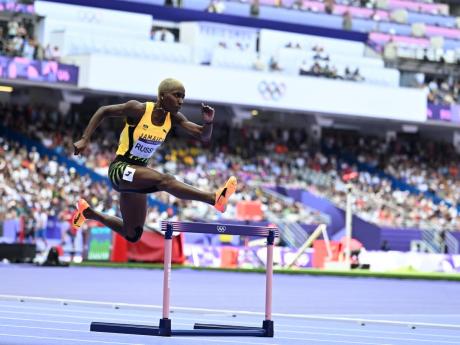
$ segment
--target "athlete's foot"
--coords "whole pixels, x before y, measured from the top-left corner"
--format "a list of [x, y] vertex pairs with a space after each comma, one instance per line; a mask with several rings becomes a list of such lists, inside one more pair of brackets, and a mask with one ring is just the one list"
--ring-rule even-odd
[[237, 184], [237, 180], [235, 176], [231, 176], [227, 181], [224, 186], [219, 189], [216, 193], [216, 197], [214, 207], [219, 211], [223, 213], [226, 210], [227, 204], [231, 195], [236, 191]]
[[77, 204], [77, 211], [74, 215], [72, 219], [72, 225], [74, 229], [79, 229], [82, 225], [86, 219], [86, 218], [83, 213], [85, 210], [89, 208], [89, 205], [87, 201], [83, 199], [79, 199], [78, 203]]

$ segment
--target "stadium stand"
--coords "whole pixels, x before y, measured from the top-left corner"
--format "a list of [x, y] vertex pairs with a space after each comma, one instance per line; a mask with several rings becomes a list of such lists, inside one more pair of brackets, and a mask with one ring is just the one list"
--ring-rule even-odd
[[[237, 336], [273, 337], [279, 344], [302, 344], [308, 342], [363, 343], [364, 339], [384, 339], [397, 345], [409, 342], [456, 343], [459, 329], [452, 281], [460, 280], [460, 47], [460, 3], [452, 0], [0, 0], [0, 247], [1, 295], [2, 341], [19, 344], [148, 342], [146, 336], [184, 336], [182, 343], [190, 343], [192, 336], [230, 336], [238, 344]], [[264, 296], [259, 286], [265, 271], [265, 313], [254, 313]], [[262, 328], [255, 327], [254, 319], [264, 314]], [[132, 324], [144, 318], [149, 325]], [[279, 322], [274, 333], [273, 314]], [[158, 315], [159, 327], [150, 324]], [[171, 293], [182, 288], [188, 293]]]
[[[426, 89], [429, 104], [450, 106], [458, 103], [458, 79], [425, 75], [414, 78], [418, 83], [406, 83], [407, 72], [388, 65], [389, 44], [394, 44], [397, 51], [415, 46], [425, 54], [423, 58], [448, 64], [456, 62], [457, 24], [444, 5], [405, 1], [367, 2], [345, 2], [285, 1], [278, 3], [261, 0], [258, 18], [298, 22], [311, 17], [311, 24], [340, 30], [345, 14], [351, 15], [351, 27], [343, 29], [368, 33], [368, 42], [362, 42], [281, 31], [206, 22], [156, 23], [149, 14], [95, 11], [63, 12], [45, 2], [39, 2], [37, 9], [46, 17], [41, 23], [42, 38], [48, 47], [58, 47], [51, 59], [71, 59], [76, 56], [90, 56], [94, 54], [160, 62], [165, 60], [178, 65], [203, 65], [209, 68], [244, 70], [300, 78], [304, 76], [324, 77], [339, 82], [343, 80], [398, 89], [400, 85]], [[223, 182], [224, 176], [216, 171], [232, 171], [246, 182], [225, 216], [230, 219], [243, 218], [253, 201], [261, 200], [261, 207], [251, 221], [269, 221], [269, 213], [284, 221], [302, 224], [330, 222], [327, 215], [309, 205], [269, 192], [278, 186], [312, 192], [341, 209], [345, 209], [347, 188], [341, 177], [351, 171], [359, 171], [358, 179], [353, 184], [356, 195], [353, 206], [354, 213], [369, 223], [384, 227], [459, 230], [458, 201], [460, 190], [458, 183], [458, 154], [452, 143], [439, 143], [438, 139], [397, 137], [396, 141], [360, 132], [333, 130], [314, 141], [310, 133], [281, 126], [274, 131], [259, 123], [255, 125], [248, 119], [242, 127], [231, 121], [220, 123], [215, 129], [216, 141], [211, 148], [202, 146], [196, 142], [174, 136], [174, 142], [166, 145], [152, 164], [157, 170], [168, 172], [189, 183], [211, 190]], [[67, 157], [105, 177], [112, 157], [120, 123], [104, 127], [104, 132], [93, 141], [87, 156], [72, 157], [72, 143], [78, 136], [93, 104], [86, 106], [84, 116], [80, 111], [35, 105], [26, 107], [10, 103], [2, 109], [4, 126], [40, 143], [62, 157]], [[209, 1], [184, 1], [181, 7], [249, 17], [249, 4], [233, 1], [213, 2], [211, 10]], [[184, 218], [218, 219], [218, 215], [211, 209], [195, 202], [185, 203], [165, 194], [157, 194], [156, 199], [167, 205], [174, 205]], [[102, 210], [117, 212], [114, 203], [102, 204], [91, 194], [92, 203]], [[27, 154], [13, 143], [5, 141], [6, 147], [15, 147], [16, 160], [24, 160]], [[108, 194], [105, 183], [95, 182], [94, 194], [101, 191]], [[58, 164], [56, 169], [63, 172], [62, 182], [68, 180], [70, 172]], [[149, 218], [151, 223], [163, 211], [153, 207]], [[57, 209], [63, 210], [76, 201], [71, 199]], [[416, 21], [426, 17], [430, 19], [421, 27]], [[420, 59], [417, 55], [406, 54], [405, 58]], [[29, 198], [26, 203], [28, 207], [37, 202]], [[13, 193], [9, 196], [18, 203], [18, 195]], [[49, 180], [46, 174], [35, 179]], [[81, 183], [89, 186], [89, 180], [84, 178]], [[13, 185], [18, 181], [9, 179], [8, 184]], [[43, 160], [55, 164], [52, 158]], [[129, 25], [120, 26], [125, 20]], [[401, 57], [400, 51], [393, 57]]]
[[[369, 45], [388, 59], [413, 59], [454, 64], [460, 59], [460, 34], [459, 19], [449, 15], [449, 7], [444, 4], [397, 1], [393, 2], [385, 1], [374, 2], [370, 1], [350, 3], [346, 2], [332, 1], [329, 13], [325, 12], [326, 2], [304, 1], [283, 1], [279, 4], [273, 1], [261, 1], [259, 18], [298, 23], [307, 23], [321, 27], [340, 29], [344, 26], [345, 13], [350, 17], [349, 30], [369, 33]], [[249, 16], [249, 4], [236, 1], [219, 1], [225, 7], [219, 13], [243, 16]], [[182, 7], [197, 9], [205, 8], [206, 1], [189, 2], [185, 1]]]
[[[248, 181], [254, 180], [263, 185], [281, 185], [291, 188], [302, 188], [313, 190], [343, 208], [345, 204], [345, 186], [340, 177], [350, 169], [358, 169], [353, 163], [340, 157], [349, 153], [355, 161], [366, 164], [379, 170], [373, 173], [362, 171], [355, 187], [360, 196], [355, 203], [356, 213], [375, 224], [406, 228], [431, 228], [441, 226], [458, 230], [459, 222], [456, 206], [460, 189], [458, 182], [458, 169], [452, 162], [458, 162], [458, 154], [451, 145], [428, 140], [422, 143], [399, 137], [397, 142], [388, 142], [377, 137], [368, 137], [334, 130], [330, 136], [324, 136], [321, 146], [308, 145], [304, 133], [288, 129], [272, 132], [262, 128], [250, 128], [243, 130], [236, 127], [229, 127], [216, 128], [216, 143], [213, 147], [214, 159], [194, 142], [176, 137], [161, 150], [161, 154], [153, 164], [156, 169], [174, 174], [190, 184], [197, 184], [201, 188], [215, 189], [223, 180], [225, 176], [210, 174], [209, 171], [224, 171], [229, 168], [236, 174]], [[26, 133], [41, 141], [44, 146], [54, 148], [57, 152], [72, 157], [72, 138], [83, 129], [73, 126], [75, 134], [59, 132], [62, 126], [56, 117], [44, 111], [36, 112], [35, 123], [45, 123], [39, 116], [49, 119], [44, 128], [29, 126]], [[107, 174], [108, 163], [113, 159], [115, 148], [115, 129], [105, 128], [104, 135], [93, 143], [86, 159], [75, 158], [81, 163], [103, 175]], [[202, 218], [214, 218], [218, 215], [206, 205], [181, 203], [185, 215], [200, 214]], [[15, 111], [15, 116], [4, 119], [9, 128], [16, 129], [22, 124], [27, 123], [26, 111]], [[306, 210], [305, 216], [287, 214], [287, 218], [294, 219], [298, 222], [317, 222], [321, 220], [314, 212]], [[414, 186], [413, 195], [408, 191], [401, 190], [391, 181], [391, 177], [401, 182]], [[437, 204], [423, 196], [425, 192], [434, 194], [448, 203]], [[257, 199], [261, 195], [246, 191], [236, 201]], [[236, 214], [236, 203], [224, 216], [233, 219]], [[169, 204], [176, 202], [175, 198], [165, 195], [159, 198]], [[242, 138], [232, 142], [230, 148], [226, 143], [236, 137]], [[286, 157], [292, 157], [290, 164], [285, 164]], [[379, 172], [388, 174], [386, 178], [379, 176]], [[281, 210], [275, 203], [272, 210]], [[209, 185], [208, 180], [213, 180], [215, 184]], [[422, 202], [423, 208], [415, 206]], [[445, 153], [440, 155], [435, 152]]]

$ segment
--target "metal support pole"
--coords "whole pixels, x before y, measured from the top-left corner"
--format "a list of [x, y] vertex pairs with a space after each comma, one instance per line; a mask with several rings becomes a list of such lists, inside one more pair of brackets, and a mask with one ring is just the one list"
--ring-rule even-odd
[[263, 327], [265, 331], [265, 336], [272, 337], [274, 332], [274, 327], [272, 319], [272, 294], [273, 272], [273, 250], [275, 234], [274, 230], [270, 230], [269, 235], [267, 238], [267, 251], [266, 274], [266, 292], [265, 315], [265, 319], [263, 322]]
[[266, 275], [266, 293], [265, 316], [265, 320], [271, 320], [272, 316], [272, 291], [273, 269], [273, 255], [274, 235], [274, 231], [270, 231], [270, 233], [267, 239], [267, 252]]
[[349, 270], [351, 267], [351, 249], [352, 227], [352, 187], [351, 183], [348, 183], [346, 187], [347, 188], [346, 205], [346, 228], [345, 257], [346, 268]]
[[325, 224], [322, 228], [322, 232], [323, 238], [325, 242], [326, 248], [328, 254], [327, 259], [330, 260], [332, 259], [332, 251], [331, 249], [329, 237], [327, 231], [326, 225]]
[[[307, 239], [302, 246], [298, 249], [293, 258], [285, 267], [290, 268], [295, 265], [297, 261], [309, 246], [318, 238], [321, 233], [323, 233], [323, 237], [324, 235], [326, 226], [325, 224], [321, 224], [317, 226], [317, 227]], [[330, 251], [330, 247], [328, 252], [329, 253]], [[325, 245], [328, 246], [328, 244]], [[327, 232], [326, 235], [327, 237]]]
[[164, 266], [163, 289], [163, 309], [162, 314], [163, 318], [160, 320], [159, 331], [159, 335], [166, 336], [171, 336], [171, 320], [169, 319], [170, 307], [170, 282], [171, 268], [172, 246], [172, 239], [173, 229], [171, 224], [167, 224], [167, 229], [165, 233], [164, 258]]

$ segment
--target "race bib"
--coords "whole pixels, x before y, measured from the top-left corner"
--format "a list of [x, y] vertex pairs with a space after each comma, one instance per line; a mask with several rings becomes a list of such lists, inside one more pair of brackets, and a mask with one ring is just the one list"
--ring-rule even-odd
[[129, 166], [127, 166], [124, 170], [122, 179], [126, 181], [131, 182], [133, 181], [134, 173], [135, 173], [135, 169]]
[[131, 155], [141, 158], [146, 159], [150, 158], [162, 143], [161, 141], [156, 141], [145, 139], [138, 139], [134, 144], [130, 152]]

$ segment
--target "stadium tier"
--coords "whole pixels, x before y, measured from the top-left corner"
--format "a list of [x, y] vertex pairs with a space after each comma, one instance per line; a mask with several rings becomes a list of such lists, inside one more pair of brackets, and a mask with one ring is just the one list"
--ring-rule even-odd
[[[37, 1], [33, 4], [2, 9], [15, 14], [3, 20], [1, 72], [5, 93], [0, 94], [2, 123], [2, 198], [3, 238], [36, 243], [41, 250], [62, 242], [65, 253], [84, 258], [113, 257], [130, 249], [129, 260], [141, 260], [134, 253], [135, 244], [120, 246], [121, 237], [113, 237], [109, 229], [92, 222], [70, 232], [69, 215], [80, 198], [87, 199], [90, 209], [123, 218], [110, 165], [125, 140], [119, 135], [126, 123], [121, 119], [105, 119], [86, 147], [85, 154], [75, 155], [76, 146], [93, 114], [111, 104], [124, 104], [131, 99], [161, 103], [158, 85], [166, 78], [177, 78], [185, 87], [185, 103], [181, 109], [190, 121], [202, 124], [203, 102], [216, 108], [211, 141], [204, 143], [183, 133], [191, 128], [174, 124], [167, 139], [147, 165], [172, 181], [184, 182], [211, 196], [233, 175], [240, 181], [223, 214], [201, 201], [186, 201], [163, 191], [150, 194], [146, 225], [147, 236], [155, 236], [160, 221], [173, 217], [183, 220], [233, 222], [237, 224], [277, 225], [281, 229], [278, 245], [287, 263], [290, 255], [317, 236], [327, 236], [338, 243], [351, 232], [370, 252], [385, 249], [458, 254], [460, 195], [459, 174], [460, 131], [459, 78], [458, 72], [460, 31], [456, 7], [432, 2], [402, 1], [202, 1], [123, 1]], [[243, 242], [225, 234], [210, 236], [185, 234], [185, 243], [201, 253], [198, 260], [189, 249], [186, 259], [198, 264], [205, 261], [204, 243], [218, 245], [227, 244], [244, 248], [252, 239]], [[261, 264], [253, 252], [250, 266]], [[343, 245], [334, 261], [343, 257]]]
[[152, 344], [152, 337], [181, 337], [180, 344], [212, 343], [262, 344], [267, 337], [277, 344], [459, 344], [458, 292], [453, 281], [460, 281], [460, 4], [452, 0], [0, 0], [0, 344], [42, 345], [111, 344]]

